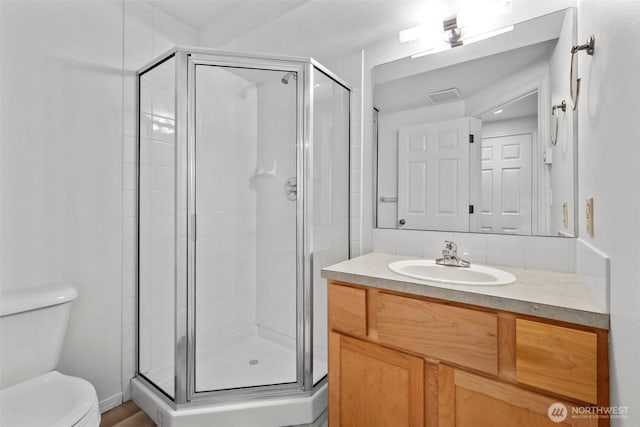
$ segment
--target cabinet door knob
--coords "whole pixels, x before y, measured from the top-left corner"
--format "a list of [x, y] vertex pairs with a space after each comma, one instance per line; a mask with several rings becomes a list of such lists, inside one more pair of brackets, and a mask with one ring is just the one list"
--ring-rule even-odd
[[400, 219], [399, 221], [399, 225], [401, 226], [405, 225], [406, 222], [405, 219]]

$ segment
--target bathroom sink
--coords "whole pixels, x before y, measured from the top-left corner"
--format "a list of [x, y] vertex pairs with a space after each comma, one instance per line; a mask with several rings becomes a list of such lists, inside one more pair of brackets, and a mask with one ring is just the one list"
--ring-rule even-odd
[[489, 286], [506, 285], [514, 283], [517, 280], [513, 274], [497, 269], [481, 265], [477, 265], [473, 264], [467, 268], [446, 266], [436, 264], [435, 260], [423, 259], [396, 261], [389, 264], [388, 267], [391, 271], [405, 276], [433, 282], [462, 285], [483, 286]]

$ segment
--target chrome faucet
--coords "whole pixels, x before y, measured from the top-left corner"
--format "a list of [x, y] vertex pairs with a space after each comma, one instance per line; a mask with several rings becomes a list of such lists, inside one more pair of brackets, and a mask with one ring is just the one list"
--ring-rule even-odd
[[457, 253], [457, 245], [452, 241], [445, 241], [445, 247], [442, 251], [443, 258], [436, 259], [436, 264], [440, 265], [466, 268], [470, 267], [471, 263], [467, 261], [460, 258]]

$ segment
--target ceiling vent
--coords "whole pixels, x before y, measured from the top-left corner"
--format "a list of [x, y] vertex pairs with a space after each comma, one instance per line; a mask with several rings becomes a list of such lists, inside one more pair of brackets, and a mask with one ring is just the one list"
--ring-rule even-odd
[[437, 104], [452, 101], [461, 98], [461, 94], [457, 88], [448, 89], [430, 93], [427, 96], [432, 104]]

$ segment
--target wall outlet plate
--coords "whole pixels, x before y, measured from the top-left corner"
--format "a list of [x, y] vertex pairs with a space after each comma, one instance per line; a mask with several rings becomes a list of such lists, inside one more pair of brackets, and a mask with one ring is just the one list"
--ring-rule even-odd
[[594, 199], [595, 198], [591, 197], [586, 199], [586, 216], [587, 234], [592, 237], [594, 237]]

